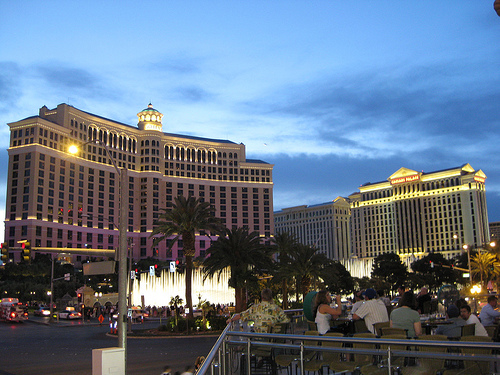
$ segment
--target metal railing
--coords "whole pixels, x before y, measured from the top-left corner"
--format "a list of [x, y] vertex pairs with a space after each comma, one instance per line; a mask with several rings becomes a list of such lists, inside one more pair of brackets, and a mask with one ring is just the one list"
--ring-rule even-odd
[[[391, 374], [401, 369], [404, 374], [404, 368], [396, 367], [391, 361], [394, 357], [443, 359], [458, 366], [463, 361], [472, 360], [479, 363], [488, 362], [488, 374], [496, 374], [500, 369], [500, 343], [492, 342], [434, 341], [402, 339], [367, 338], [324, 336], [315, 336], [300, 334], [278, 334], [258, 333], [241, 331], [238, 325], [228, 325], [221, 334], [198, 371], [197, 375], [218, 375], [251, 374], [257, 370], [250, 359], [255, 358], [255, 351], [259, 349], [268, 350], [272, 362], [273, 354], [282, 352], [294, 354], [293, 362], [298, 374], [304, 374], [304, 366], [310, 358], [306, 357], [305, 353], [315, 352], [317, 358], [321, 358], [323, 352], [340, 353], [347, 359], [352, 355], [361, 354], [373, 355], [375, 365]], [[453, 352], [419, 351], [419, 347], [453, 348]], [[341, 342], [343, 347], [320, 346], [326, 342]], [[358, 343], [373, 344], [373, 348], [354, 348]], [[465, 354], [461, 348], [478, 349], [476, 354]], [[391, 349], [403, 345], [412, 350], [395, 350]], [[275, 374], [279, 372], [275, 366], [269, 373]], [[486, 349], [490, 354], [478, 354], [482, 350]], [[323, 368], [327, 369], [329, 365], [325, 364]], [[380, 350], [380, 346], [388, 347]], [[263, 373], [261, 368], [258, 373]]]

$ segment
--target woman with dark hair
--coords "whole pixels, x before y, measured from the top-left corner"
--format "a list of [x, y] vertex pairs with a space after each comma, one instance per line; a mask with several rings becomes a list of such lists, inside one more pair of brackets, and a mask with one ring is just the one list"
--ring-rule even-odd
[[415, 295], [410, 291], [405, 292], [400, 300], [400, 305], [397, 309], [393, 310], [390, 316], [390, 327], [401, 328], [407, 330], [407, 337], [415, 337], [421, 335], [422, 331], [420, 319], [420, 315], [415, 309], [417, 305]]
[[329, 305], [332, 303], [332, 299], [330, 293], [326, 291], [319, 291], [316, 295], [314, 308], [315, 322], [317, 326], [317, 329], [320, 335], [323, 335], [330, 330], [330, 320], [334, 317], [336, 318], [341, 315], [342, 311], [341, 299], [340, 295], [336, 295], [336, 303], [337, 307], [333, 308]]

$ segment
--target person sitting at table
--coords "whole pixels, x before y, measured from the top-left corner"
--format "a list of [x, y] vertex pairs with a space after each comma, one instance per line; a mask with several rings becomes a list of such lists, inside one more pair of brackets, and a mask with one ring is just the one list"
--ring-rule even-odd
[[330, 293], [324, 290], [318, 292], [315, 297], [314, 313], [317, 329], [320, 335], [324, 335], [326, 333], [330, 330], [330, 322], [332, 319], [332, 317], [336, 318], [341, 315], [342, 311], [341, 299], [340, 295], [336, 295], [336, 303], [337, 307], [333, 308], [329, 305], [332, 303], [332, 299]]
[[490, 295], [487, 300], [487, 304], [483, 307], [479, 315], [479, 319], [480, 319], [483, 326], [493, 326], [497, 324], [498, 319], [500, 316], [500, 311], [497, 310], [497, 297], [493, 295]]
[[471, 308], [467, 303], [466, 305], [462, 305], [460, 309], [460, 315], [462, 319], [466, 321], [466, 324], [475, 324], [475, 336], [488, 336], [488, 334], [486, 330], [476, 315], [471, 313]]
[[389, 321], [386, 305], [382, 301], [376, 298], [377, 296], [376, 291], [372, 288], [367, 288], [363, 294], [365, 299], [365, 301], [357, 310], [353, 315], [353, 319], [356, 320], [364, 319], [366, 326], [371, 333], [375, 333], [373, 325], [375, 323], [381, 322], [385, 322]]
[[448, 324], [439, 325], [436, 330], [436, 334], [444, 335], [448, 337], [461, 337], [462, 328], [460, 328], [466, 324], [466, 321], [459, 317], [460, 313], [459, 309], [455, 304], [451, 304], [447, 309], [447, 317], [449, 322], [452, 322]]
[[364, 298], [362, 295], [363, 291], [361, 290], [360, 290], [355, 293], [355, 302], [352, 307], [351, 312], [351, 314], [354, 314], [357, 310], [364, 302]]
[[385, 293], [383, 289], [378, 289], [377, 292], [378, 297], [386, 306], [390, 306], [391, 304], [391, 303], [390, 299], [386, 296], [385, 297]]
[[408, 291], [403, 294], [401, 301], [401, 306], [392, 311], [390, 317], [390, 326], [392, 327], [406, 329], [408, 337], [416, 337], [421, 335], [422, 330], [419, 313], [415, 310], [416, 304], [416, 299], [413, 292]]

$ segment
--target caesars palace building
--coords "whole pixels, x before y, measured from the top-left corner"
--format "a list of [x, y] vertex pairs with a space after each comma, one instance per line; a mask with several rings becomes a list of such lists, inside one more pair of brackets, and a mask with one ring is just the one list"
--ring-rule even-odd
[[[10, 132], [5, 228], [5, 241], [9, 247], [16, 247], [20, 241], [30, 241], [32, 247], [117, 249], [119, 237], [118, 228], [120, 199], [118, 170], [127, 169], [126, 195], [127, 237], [134, 261], [151, 256], [162, 261], [183, 258], [182, 241], [174, 246], [170, 254], [164, 241], [154, 248], [149, 237], [157, 220], [165, 208], [171, 207], [174, 198], [180, 195], [198, 197], [214, 206], [216, 216], [221, 218], [228, 228], [248, 227], [250, 231], [256, 231], [268, 239], [274, 231], [272, 165], [260, 160], [246, 159], [245, 145], [228, 141], [165, 133], [162, 127], [162, 114], [150, 105], [139, 113], [137, 127], [125, 124], [83, 111], [66, 104], [59, 104], [55, 109], [41, 108], [38, 115], [8, 124]], [[204, 256], [212, 241], [206, 233], [198, 233], [196, 240], [196, 256]], [[12, 260], [20, 261], [20, 252], [13, 251], [8, 254]], [[79, 151], [74, 155], [68, 151], [71, 145], [79, 146]], [[79, 255], [74, 260], [79, 261], [89, 258]], [[106, 147], [113, 158], [107, 157]]]
[[382, 182], [365, 184], [347, 198], [338, 198], [331, 202], [318, 205], [294, 207], [275, 212], [275, 223], [276, 233], [288, 231], [294, 234], [304, 243], [316, 246], [330, 258], [341, 261], [354, 276], [370, 276], [374, 256], [389, 252], [396, 252], [407, 265], [431, 252], [440, 252], [446, 259], [462, 253], [464, 244], [472, 247], [481, 246], [490, 241], [485, 194], [485, 183], [486, 175], [480, 170], [475, 170], [468, 164], [457, 167], [428, 173], [401, 168]]

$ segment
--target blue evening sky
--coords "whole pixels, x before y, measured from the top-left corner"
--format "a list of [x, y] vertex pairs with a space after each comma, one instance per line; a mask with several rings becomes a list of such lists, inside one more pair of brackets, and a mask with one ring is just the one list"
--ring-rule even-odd
[[500, 221], [500, 156], [498, 152], [500, 116], [500, 19], [493, 9], [493, 0], [345, 1], [240, 1], [236, 0], [218, 1], [0, 1], [0, 156], [0, 215], [4, 219], [7, 172], [8, 123], [38, 114], [39, 107], [68, 103], [82, 110], [132, 125], [138, 124], [136, 114], [150, 103], [164, 114], [163, 129], [168, 132], [224, 139], [246, 144], [247, 158], [261, 159], [274, 164], [274, 209], [327, 202], [339, 196], [347, 196], [364, 183], [384, 180], [401, 167], [427, 172], [469, 164], [487, 174], [486, 190], [490, 221]]

